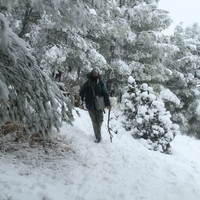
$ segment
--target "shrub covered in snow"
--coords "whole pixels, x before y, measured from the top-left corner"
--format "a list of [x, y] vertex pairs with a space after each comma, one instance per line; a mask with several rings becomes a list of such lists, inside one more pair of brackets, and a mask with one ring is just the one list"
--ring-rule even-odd
[[136, 85], [135, 80], [130, 76], [128, 82], [128, 88], [127, 93], [123, 96], [123, 100], [125, 107], [124, 113], [127, 121], [125, 125], [127, 130], [131, 130], [134, 138], [144, 138], [147, 142], [148, 148], [154, 150], [158, 150], [162, 152], [168, 152], [170, 147], [170, 143], [174, 138], [179, 129], [178, 125], [172, 123], [171, 118], [170, 112], [166, 111], [165, 106], [161, 99], [158, 98], [154, 93], [153, 88], [144, 83], [139, 87]]

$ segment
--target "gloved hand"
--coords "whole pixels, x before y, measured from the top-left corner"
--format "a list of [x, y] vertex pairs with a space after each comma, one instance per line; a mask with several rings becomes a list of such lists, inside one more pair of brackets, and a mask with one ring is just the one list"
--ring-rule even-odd
[[79, 107], [80, 109], [84, 109], [84, 105], [82, 104], [80, 104]]
[[108, 105], [107, 108], [109, 110], [111, 110], [111, 105]]

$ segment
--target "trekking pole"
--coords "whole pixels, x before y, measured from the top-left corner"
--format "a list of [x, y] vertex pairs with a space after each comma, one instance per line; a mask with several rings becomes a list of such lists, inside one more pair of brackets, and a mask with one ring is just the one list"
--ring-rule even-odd
[[112, 143], [112, 139], [113, 135], [111, 134], [111, 130], [113, 130], [109, 127], [110, 115], [110, 111], [109, 109], [108, 116], [108, 126], [107, 124], [109, 135], [110, 133], [110, 140]]

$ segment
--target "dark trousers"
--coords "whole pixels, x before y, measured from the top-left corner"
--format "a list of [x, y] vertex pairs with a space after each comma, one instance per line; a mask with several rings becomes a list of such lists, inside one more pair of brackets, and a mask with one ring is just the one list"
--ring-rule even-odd
[[103, 121], [103, 110], [88, 110], [90, 117], [92, 121], [94, 132], [96, 139], [100, 141], [101, 139], [101, 128]]

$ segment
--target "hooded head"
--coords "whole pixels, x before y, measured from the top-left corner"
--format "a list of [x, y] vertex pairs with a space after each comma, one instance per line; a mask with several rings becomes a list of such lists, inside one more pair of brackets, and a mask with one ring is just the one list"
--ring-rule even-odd
[[98, 80], [99, 76], [100, 76], [99, 71], [97, 68], [94, 68], [91, 72], [91, 80], [96, 81]]
[[91, 75], [94, 76], [98, 77], [99, 75], [99, 70], [96, 68], [95, 68], [91, 71]]

